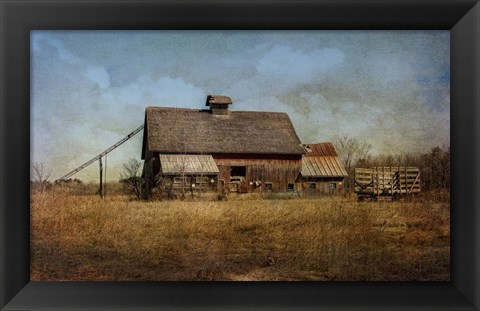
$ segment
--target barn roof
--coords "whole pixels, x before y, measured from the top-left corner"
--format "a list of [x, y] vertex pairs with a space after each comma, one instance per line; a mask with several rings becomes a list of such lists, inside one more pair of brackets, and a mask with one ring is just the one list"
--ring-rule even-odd
[[306, 152], [305, 151], [305, 156], [338, 156], [338, 155], [332, 142], [323, 142], [325, 143], [309, 144], [305, 144], [303, 145]]
[[161, 172], [164, 174], [177, 174], [181, 173], [188, 174], [217, 174], [219, 170], [212, 156], [210, 155], [197, 155], [175, 154], [160, 154], [159, 157], [160, 158]]
[[302, 155], [304, 151], [288, 115], [284, 113], [272, 112], [259, 112], [229, 111], [228, 115], [212, 115], [209, 110], [201, 110], [180, 108], [146, 107], [144, 146], [141, 157], [145, 158], [145, 144], [148, 144], [149, 150], [153, 152], [168, 153], [210, 154], [214, 153], [235, 154], [285, 154]]
[[330, 142], [325, 143], [313, 144], [303, 144], [306, 152], [302, 159], [301, 175], [304, 177], [346, 177], [348, 175], [335, 150], [334, 145]]

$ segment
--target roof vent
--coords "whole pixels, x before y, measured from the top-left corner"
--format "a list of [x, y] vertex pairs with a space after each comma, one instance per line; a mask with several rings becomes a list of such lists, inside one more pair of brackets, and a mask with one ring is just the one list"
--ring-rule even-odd
[[210, 111], [212, 115], [228, 115], [228, 106], [233, 103], [231, 98], [227, 96], [217, 95], [208, 95], [207, 97], [206, 106], [210, 106]]

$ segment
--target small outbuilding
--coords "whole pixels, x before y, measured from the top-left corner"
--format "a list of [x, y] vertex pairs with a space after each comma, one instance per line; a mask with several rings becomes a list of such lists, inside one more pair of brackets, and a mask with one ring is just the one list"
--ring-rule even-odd
[[309, 144], [302, 144], [305, 152], [302, 159], [302, 165], [299, 177], [296, 186], [297, 190], [303, 192], [336, 194], [343, 189], [343, 181], [348, 175], [345, 168], [340, 159], [332, 142], [326, 142], [325, 143]]

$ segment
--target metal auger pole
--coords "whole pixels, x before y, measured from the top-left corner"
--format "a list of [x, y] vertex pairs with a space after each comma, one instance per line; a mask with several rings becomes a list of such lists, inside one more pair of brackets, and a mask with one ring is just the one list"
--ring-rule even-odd
[[99, 159], [99, 162], [100, 179], [99, 186], [99, 194], [102, 199], [104, 198], [103, 191], [103, 184], [102, 179], [103, 175], [102, 158], [101, 156]]

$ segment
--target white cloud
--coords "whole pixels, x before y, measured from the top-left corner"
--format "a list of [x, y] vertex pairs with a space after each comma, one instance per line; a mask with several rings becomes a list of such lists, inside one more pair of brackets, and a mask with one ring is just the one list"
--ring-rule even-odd
[[246, 111], [256, 111], [277, 112], [285, 112], [289, 114], [293, 113], [294, 109], [290, 106], [282, 102], [273, 96], [265, 96], [267, 97], [255, 98], [250, 98], [234, 102], [234, 107], [231, 109]]
[[147, 76], [141, 76], [129, 84], [119, 87], [111, 87], [101, 92], [99, 104], [108, 108], [118, 113], [118, 117], [125, 117], [122, 110], [126, 107], [130, 106], [139, 108], [143, 113], [143, 109], [147, 106], [185, 107], [197, 104], [199, 108], [204, 108], [202, 104], [205, 100], [206, 94], [202, 89], [192, 84], [186, 82], [180, 78], [163, 77], [155, 80]]
[[313, 81], [323, 79], [322, 74], [342, 63], [344, 56], [342, 52], [336, 49], [326, 48], [317, 49], [309, 53], [299, 50], [295, 50], [288, 46], [280, 45], [276, 45], [260, 59], [256, 67], [259, 74], [267, 78], [277, 81], [280, 79], [295, 83], [295, 84], [310, 83]]
[[65, 46], [62, 41], [49, 37], [47, 37], [40, 32], [34, 30], [31, 35], [31, 41], [33, 45], [33, 50], [39, 52], [37, 51], [47, 50], [53, 47], [56, 52], [61, 60], [71, 62], [75, 61], [75, 56], [69, 50], [65, 48]]
[[234, 80], [232, 84], [226, 89], [226, 93], [239, 100], [248, 100], [253, 98], [278, 96], [289, 92], [305, 84], [319, 83], [322, 82], [327, 74], [336, 68], [343, 62], [344, 56], [340, 50], [327, 48], [321, 48], [307, 52], [298, 49], [294, 49], [286, 45], [276, 45], [267, 50], [262, 48], [263, 55], [256, 62], [253, 74], [246, 76], [242, 79]]
[[[32, 150], [37, 157], [45, 157], [48, 162], [55, 163], [56, 171], [60, 176], [98, 154], [116, 142], [143, 123], [145, 107], [150, 105], [175, 107], [186, 107], [193, 104], [198, 104], [198, 108], [203, 108], [206, 94], [203, 90], [178, 78], [163, 77], [155, 80], [147, 76], [142, 76], [126, 85], [118, 87], [110, 86], [108, 73], [101, 67], [70, 65], [64, 64], [65, 71], [56, 74], [54, 80], [63, 78], [62, 87], [69, 90], [68, 92], [52, 92], [48, 89], [42, 89], [33, 94], [35, 115], [33, 124], [34, 128], [43, 128], [40, 135], [32, 135]], [[141, 133], [109, 156], [110, 178], [117, 178], [118, 173], [127, 158], [140, 158], [141, 148]], [[95, 180], [97, 174], [94, 168], [90, 168], [77, 176], [86, 180]], [[46, 93], [50, 96], [40, 96]]]
[[[186, 107], [197, 104], [199, 108], [203, 108], [206, 94], [202, 89], [180, 78], [162, 77], [154, 79], [146, 75], [141, 76], [122, 86], [112, 86], [110, 76], [105, 67], [74, 56], [59, 40], [40, 36], [33, 36], [32, 89], [31, 97], [32, 101], [32, 160], [42, 162], [56, 169], [54, 179], [67, 172], [98, 154], [122, 138], [135, 128], [143, 123], [145, 107], [149, 105]], [[140, 158], [141, 148], [141, 133], [109, 155], [109, 177], [116, 179], [123, 163], [129, 158]], [[98, 173], [96, 164], [76, 176], [86, 180], [96, 180]]]
[[105, 68], [97, 66], [89, 66], [86, 70], [85, 76], [89, 79], [94, 83], [98, 84], [102, 89], [108, 88], [110, 85], [110, 77], [108, 73]]

